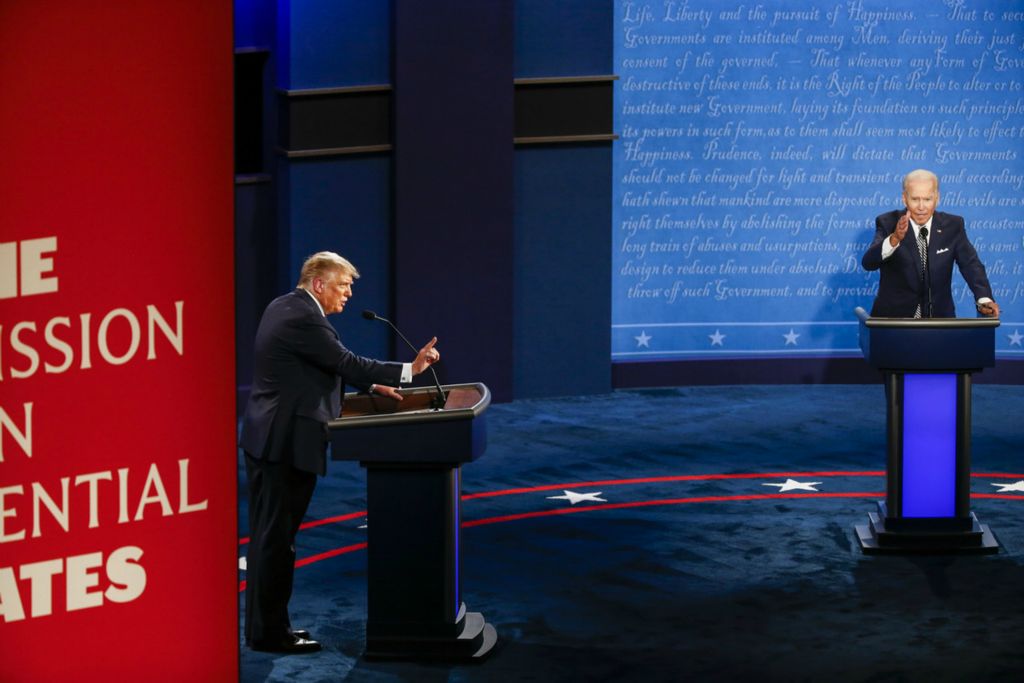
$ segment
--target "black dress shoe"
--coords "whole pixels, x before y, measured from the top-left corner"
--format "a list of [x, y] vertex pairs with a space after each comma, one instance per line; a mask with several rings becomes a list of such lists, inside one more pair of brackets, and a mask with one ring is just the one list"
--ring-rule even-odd
[[285, 654], [306, 654], [320, 651], [322, 648], [321, 644], [317, 641], [301, 637], [294, 633], [288, 635], [283, 641], [277, 642], [252, 641], [250, 648], [256, 651], [278, 653]]
[[311, 636], [309, 631], [304, 629], [290, 629], [290, 633], [294, 636], [304, 639], [308, 640], [312, 640]]

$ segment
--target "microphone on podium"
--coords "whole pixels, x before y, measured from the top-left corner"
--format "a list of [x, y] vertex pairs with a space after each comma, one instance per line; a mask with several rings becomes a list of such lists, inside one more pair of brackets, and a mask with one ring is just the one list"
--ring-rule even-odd
[[[382, 321], [392, 328], [397, 335], [405, 342], [414, 353], [418, 354], [418, 350], [392, 322], [370, 310], [362, 310], [362, 318], [370, 320]], [[435, 410], [439, 410], [444, 407], [446, 400], [446, 396], [440, 384], [435, 369], [432, 365], [428, 366], [433, 378], [437, 394], [431, 401], [431, 409]]]

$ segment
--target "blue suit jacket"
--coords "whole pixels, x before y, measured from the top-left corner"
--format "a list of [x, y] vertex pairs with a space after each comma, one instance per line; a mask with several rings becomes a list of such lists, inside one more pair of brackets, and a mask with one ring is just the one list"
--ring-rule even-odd
[[[877, 216], [875, 237], [862, 258], [862, 265], [867, 271], [880, 270], [880, 286], [871, 311], [871, 316], [911, 318], [920, 302], [923, 311], [927, 311], [927, 291], [921, 277], [922, 267], [916, 238], [912, 229], [908, 229], [905, 239], [891, 256], [883, 262], [881, 252], [883, 240], [887, 239], [906, 210], [897, 210]], [[952, 271], [954, 262], [977, 299], [984, 297], [992, 298], [991, 288], [983, 265], [967, 236], [962, 217], [937, 211], [933, 217], [928, 243], [928, 259], [934, 317], [955, 317], [955, 304], [952, 293]]]
[[364, 390], [372, 384], [399, 385], [402, 369], [401, 363], [385, 363], [355, 355], [343, 346], [334, 328], [321, 313], [316, 303], [307, 292], [299, 288], [270, 302], [263, 315], [256, 334], [254, 379], [242, 424], [240, 446], [253, 458], [288, 462], [298, 469], [323, 475], [326, 471], [327, 422], [341, 414], [341, 386], [348, 384]]

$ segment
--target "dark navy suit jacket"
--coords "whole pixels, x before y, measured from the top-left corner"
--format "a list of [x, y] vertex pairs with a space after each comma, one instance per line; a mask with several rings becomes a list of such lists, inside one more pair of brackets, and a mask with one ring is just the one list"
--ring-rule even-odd
[[[893, 232], [900, 217], [906, 213], [905, 209], [886, 213], [876, 217], [876, 232], [873, 240], [862, 258], [862, 265], [867, 271], [880, 270], [880, 286], [871, 311], [871, 316], [911, 318], [920, 302], [923, 311], [927, 311], [927, 291], [921, 277], [922, 267], [917, 241], [912, 226], [896, 251], [886, 261], [882, 259], [882, 243]], [[928, 238], [928, 259], [934, 317], [955, 317], [955, 305], [952, 292], [952, 271], [954, 262], [977, 299], [984, 297], [992, 298], [991, 288], [983, 265], [967, 236], [962, 217], [936, 211]]]
[[297, 469], [323, 475], [326, 471], [327, 422], [341, 414], [341, 388], [347, 384], [363, 390], [375, 383], [398, 387], [403, 364], [382, 362], [356, 355], [345, 348], [333, 327], [321, 313], [316, 303], [306, 291], [298, 288], [270, 302], [263, 315], [256, 334], [254, 379], [242, 424], [240, 445], [251, 457], [276, 462], [288, 462]]

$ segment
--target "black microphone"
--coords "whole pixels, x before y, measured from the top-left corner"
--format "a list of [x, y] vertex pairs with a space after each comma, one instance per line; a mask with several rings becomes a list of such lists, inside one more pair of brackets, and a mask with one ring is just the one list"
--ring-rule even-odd
[[[378, 320], [383, 322], [390, 326], [394, 331], [409, 347], [417, 355], [419, 351], [391, 321], [378, 315], [374, 312], [369, 310], [365, 310], [361, 312], [363, 318], [369, 320]], [[440, 384], [432, 364], [428, 366], [432, 374], [437, 394], [431, 401], [431, 408], [438, 411], [444, 407], [446, 400], [446, 396]]]
[[932, 291], [930, 281], [930, 274], [927, 254], [928, 250], [928, 236], [929, 232], [927, 227], [922, 226], [919, 231], [920, 237], [923, 243], [925, 257], [922, 264], [924, 271], [925, 284], [927, 293], [927, 318], [933, 318], [933, 310]]

